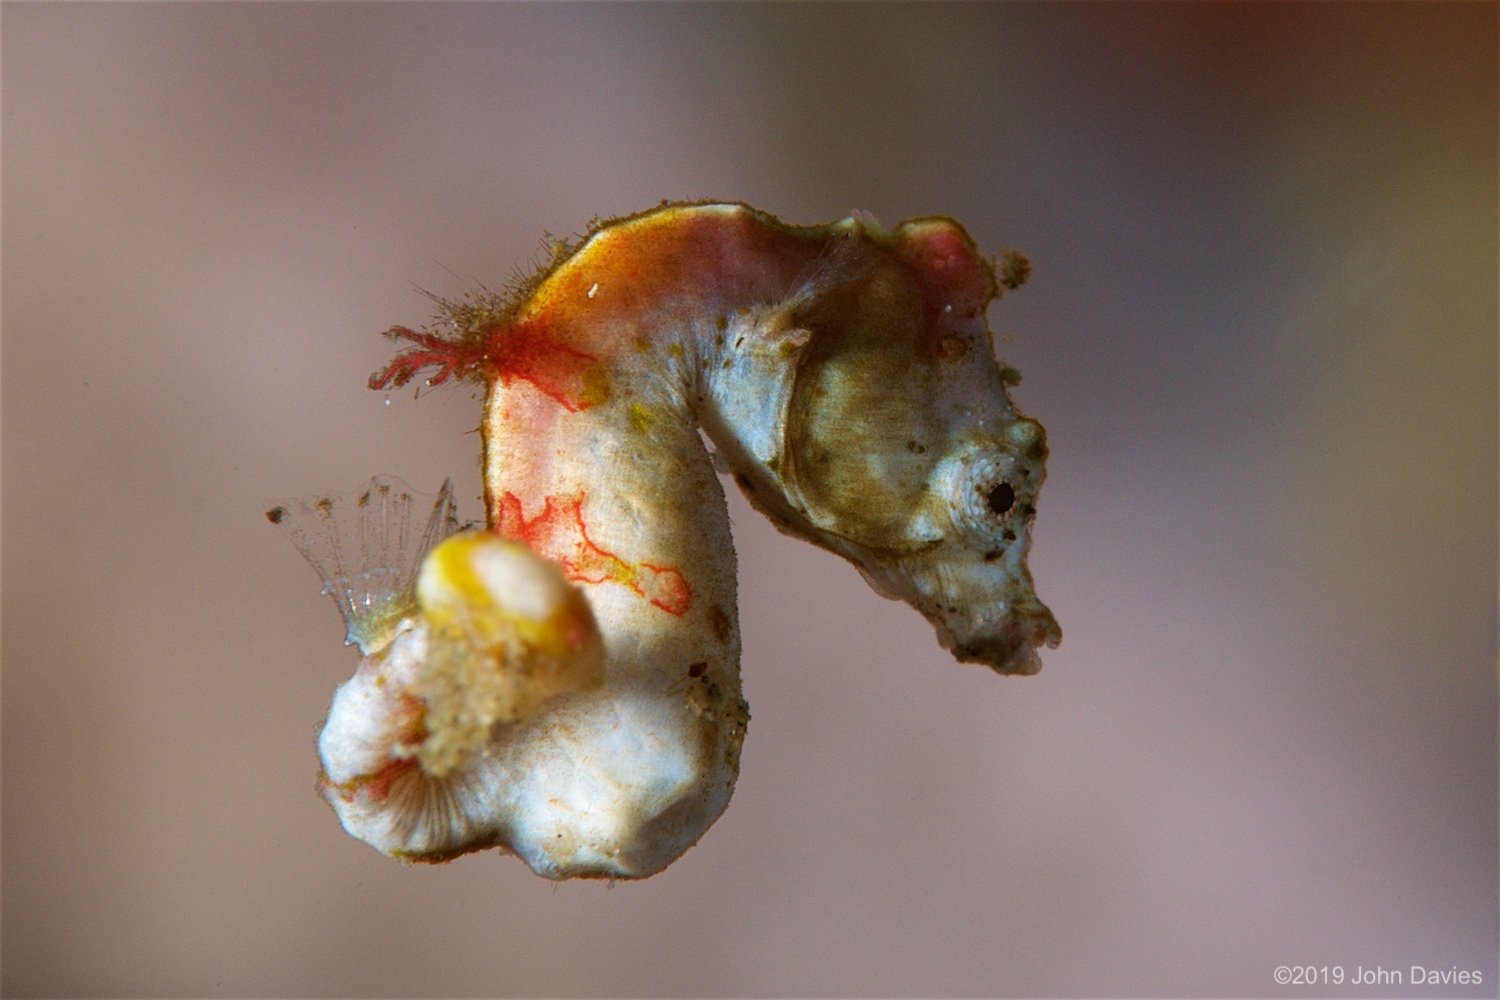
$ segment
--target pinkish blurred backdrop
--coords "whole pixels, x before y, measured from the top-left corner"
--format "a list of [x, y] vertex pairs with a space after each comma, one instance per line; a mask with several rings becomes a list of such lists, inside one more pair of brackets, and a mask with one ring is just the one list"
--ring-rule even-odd
[[[1496, 995], [1497, 7], [1493, 5], [151, 5], [6, 3], [3, 9], [3, 990], [10, 995]], [[1033, 283], [990, 312], [1004, 355], [1026, 373], [1017, 402], [1049, 427], [1053, 451], [1031, 565], [1066, 634], [1038, 677], [1005, 679], [950, 660], [915, 613], [875, 597], [848, 565], [779, 535], [735, 498], [751, 723], [739, 789], [726, 817], [672, 869], [643, 884], [549, 884], [494, 853], [439, 867], [401, 867], [347, 837], [312, 791], [315, 726], [354, 659], [309, 567], [260, 514], [269, 502], [393, 473], [428, 491], [450, 474], [477, 516], [477, 402], [466, 389], [384, 400], [363, 381], [392, 351], [377, 331], [428, 317], [418, 286], [451, 293], [524, 264], [540, 237], [674, 198], [741, 198], [794, 222], [949, 213], [990, 250], [1013, 245], [1032, 256]], [[1277, 965], [1479, 971], [1481, 986], [1281, 988]]]

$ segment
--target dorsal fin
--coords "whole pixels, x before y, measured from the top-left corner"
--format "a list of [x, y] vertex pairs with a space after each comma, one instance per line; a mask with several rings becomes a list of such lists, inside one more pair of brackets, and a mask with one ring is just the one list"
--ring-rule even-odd
[[460, 529], [451, 479], [443, 483], [424, 527], [414, 522], [419, 496], [395, 477], [375, 476], [353, 494], [327, 494], [273, 506], [266, 517], [284, 531], [323, 580], [323, 592], [333, 598], [347, 626], [346, 642], [357, 644], [366, 655], [385, 646], [401, 620], [414, 609], [414, 583], [422, 558], [439, 542]]

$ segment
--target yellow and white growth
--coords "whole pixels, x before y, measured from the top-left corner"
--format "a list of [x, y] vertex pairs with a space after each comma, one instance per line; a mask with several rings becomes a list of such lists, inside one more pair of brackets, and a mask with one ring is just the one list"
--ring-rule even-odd
[[319, 740], [323, 793], [349, 832], [389, 855], [430, 862], [489, 847], [508, 848], [546, 877], [648, 877], [681, 856], [724, 811], [734, 786], [748, 713], [740, 692], [734, 556], [716, 462], [778, 527], [850, 559], [880, 593], [915, 606], [958, 659], [1021, 675], [1040, 669], [1036, 648], [1060, 641], [1060, 629], [1035, 594], [1025, 560], [1047, 451], [1042, 426], [1016, 412], [1006, 390], [1019, 376], [996, 362], [984, 314], [987, 303], [1026, 278], [1024, 257], [983, 258], [960, 226], [944, 218], [916, 219], [888, 231], [864, 216], [818, 227], [794, 227], [740, 204], [679, 204], [598, 225], [577, 245], [554, 244], [551, 264], [507, 293], [445, 302], [434, 329], [390, 331], [413, 345], [370, 381], [376, 387], [469, 378], [484, 385], [485, 528], [460, 530], [446, 485], [423, 532], [417, 529], [411, 492], [379, 478], [354, 499], [321, 498], [269, 511], [320, 571], [365, 659], [338, 692]]

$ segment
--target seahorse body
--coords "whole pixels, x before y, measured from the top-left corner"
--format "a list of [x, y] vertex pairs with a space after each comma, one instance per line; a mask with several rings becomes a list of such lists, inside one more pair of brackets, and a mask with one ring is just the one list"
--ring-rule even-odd
[[[416, 345], [371, 382], [400, 385], [421, 369], [484, 381], [483, 464], [488, 532], [430, 554], [401, 623], [367, 646], [359, 671], [337, 694], [320, 742], [324, 792], [348, 831], [390, 855], [432, 861], [491, 846], [507, 847], [546, 877], [647, 877], [682, 855], [728, 806], [749, 714], [740, 692], [734, 556], [722, 491], [701, 428], [753, 505], [781, 528], [852, 560], [880, 593], [912, 603], [957, 657], [1009, 673], [1035, 673], [1038, 646], [1060, 641], [1058, 625], [1035, 596], [1025, 558], [1047, 451], [1041, 425], [1016, 413], [991, 346], [984, 310], [1003, 286], [962, 228], [947, 218], [915, 219], [888, 231], [864, 218], [798, 228], [740, 204], [673, 205], [599, 226], [511, 299], [447, 307], [445, 332], [393, 331]], [[587, 600], [571, 606], [559, 576]], [[1004, 285], [1021, 281], [1014, 257]]]

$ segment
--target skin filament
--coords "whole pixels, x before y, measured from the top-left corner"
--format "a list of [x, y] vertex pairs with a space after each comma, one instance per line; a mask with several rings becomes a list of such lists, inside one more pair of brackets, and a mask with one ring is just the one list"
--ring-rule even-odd
[[432, 329], [389, 331], [409, 347], [369, 381], [373, 388], [467, 380], [483, 385], [484, 529], [460, 529], [446, 491], [423, 532], [411, 520], [416, 503], [401, 483], [377, 479], [354, 501], [322, 498], [269, 511], [320, 570], [364, 656], [354, 676], [338, 689], [319, 740], [320, 790], [348, 832], [391, 857], [430, 862], [496, 846], [515, 853], [543, 877], [641, 878], [659, 872], [693, 845], [729, 804], [749, 715], [740, 691], [735, 559], [716, 460], [776, 527], [851, 560], [878, 592], [916, 607], [956, 658], [1012, 675], [1037, 672], [1037, 647], [1058, 645], [1061, 629], [1036, 596], [1026, 562], [1047, 450], [1042, 426], [1016, 412], [1007, 391], [1020, 375], [997, 364], [984, 314], [989, 302], [1026, 280], [1024, 257], [983, 258], [965, 231], [948, 218], [912, 219], [888, 231], [867, 217], [796, 228], [742, 204], [674, 204], [594, 226], [577, 245], [555, 243], [552, 262], [502, 296], [479, 292], [445, 303]]

